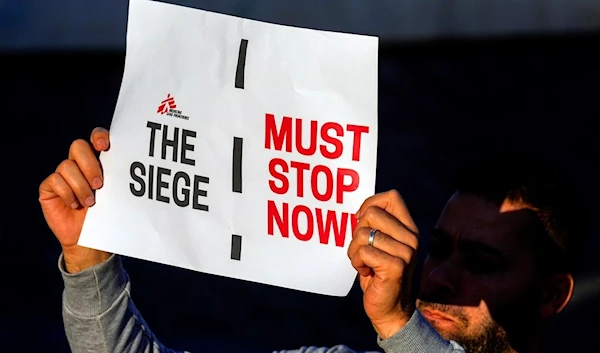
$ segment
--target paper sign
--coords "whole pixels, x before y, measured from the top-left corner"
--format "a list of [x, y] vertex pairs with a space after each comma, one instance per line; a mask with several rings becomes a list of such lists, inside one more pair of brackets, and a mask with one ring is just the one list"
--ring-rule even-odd
[[318, 31], [271, 24], [147, 0], [130, 0], [126, 61], [122, 84], [111, 127], [111, 149], [100, 156], [105, 175], [104, 187], [97, 192], [97, 204], [88, 211], [79, 244], [84, 246], [197, 271], [321, 294], [343, 296], [349, 292], [356, 275], [346, 254], [356, 220], [352, 217], [363, 201], [374, 193], [377, 139], [377, 77], [378, 39], [373, 37]]

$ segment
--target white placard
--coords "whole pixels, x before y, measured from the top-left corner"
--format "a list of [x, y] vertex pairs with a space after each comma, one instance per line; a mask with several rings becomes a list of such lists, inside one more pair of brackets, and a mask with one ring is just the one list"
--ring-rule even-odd
[[343, 296], [349, 292], [356, 275], [346, 254], [355, 221], [353, 214], [365, 199], [374, 193], [377, 152], [377, 88], [378, 38], [312, 30], [271, 24], [147, 0], [130, 0], [125, 71], [111, 129], [111, 149], [101, 155], [105, 181], [102, 189], [97, 192], [97, 204], [88, 211], [79, 243], [84, 246], [197, 271], [321, 294]]

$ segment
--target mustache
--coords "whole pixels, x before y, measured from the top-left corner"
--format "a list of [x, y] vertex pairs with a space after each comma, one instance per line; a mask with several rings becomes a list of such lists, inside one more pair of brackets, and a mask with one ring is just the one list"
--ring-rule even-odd
[[452, 317], [461, 322], [466, 324], [468, 321], [467, 317], [460, 306], [457, 306], [439, 303], [431, 301], [420, 300], [418, 303], [418, 309], [422, 310], [427, 309], [434, 310]]

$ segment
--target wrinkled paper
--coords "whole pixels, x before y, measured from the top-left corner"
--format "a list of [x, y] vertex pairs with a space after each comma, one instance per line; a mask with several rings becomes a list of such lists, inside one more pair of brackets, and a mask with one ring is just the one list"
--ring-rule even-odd
[[196, 271], [320, 294], [344, 297], [350, 290], [356, 275], [346, 254], [356, 220], [352, 217], [365, 199], [374, 193], [377, 149], [377, 83], [378, 39], [374, 37], [319, 31], [266, 23], [148, 0], [130, 0], [126, 60], [122, 83], [110, 130], [112, 147], [100, 156], [104, 171], [104, 187], [97, 192], [97, 203], [87, 213], [79, 245]]

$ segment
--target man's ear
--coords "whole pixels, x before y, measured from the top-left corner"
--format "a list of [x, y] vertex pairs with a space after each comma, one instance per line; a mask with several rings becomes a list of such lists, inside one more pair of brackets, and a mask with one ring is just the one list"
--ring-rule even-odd
[[574, 289], [574, 280], [572, 275], [563, 273], [554, 275], [545, 281], [540, 302], [539, 311], [540, 315], [544, 318], [547, 319], [561, 312], [566, 306], [572, 297]]

